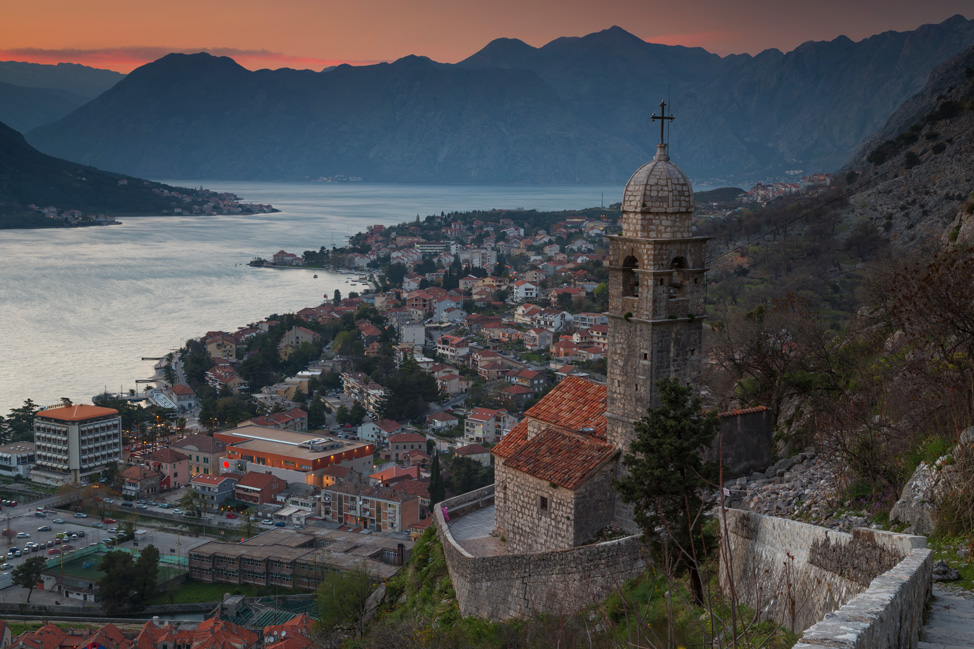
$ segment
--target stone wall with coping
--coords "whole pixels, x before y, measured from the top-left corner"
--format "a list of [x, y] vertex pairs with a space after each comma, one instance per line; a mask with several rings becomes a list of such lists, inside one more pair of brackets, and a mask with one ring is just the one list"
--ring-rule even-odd
[[493, 485], [442, 502], [434, 511], [437, 529], [459, 605], [462, 614], [496, 621], [545, 614], [569, 613], [602, 601], [615, 590], [642, 572], [646, 565], [645, 547], [639, 537], [631, 536], [616, 540], [557, 551], [491, 556], [475, 556], [463, 549], [450, 533], [449, 525], [443, 515], [442, 506], [446, 506], [450, 520], [493, 502]]
[[739, 600], [796, 632], [805, 631], [797, 648], [822, 647], [915, 647], [918, 640], [924, 606], [930, 592], [932, 580], [932, 562], [925, 538], [861, 528], [847, 534], [790, 520], [765, 516], [739, 510], [727, 510], [727, 526], [722, 542], [720, 580], [724, 592], [730, 591], [729, 573], [733, 575], [735, 590]]

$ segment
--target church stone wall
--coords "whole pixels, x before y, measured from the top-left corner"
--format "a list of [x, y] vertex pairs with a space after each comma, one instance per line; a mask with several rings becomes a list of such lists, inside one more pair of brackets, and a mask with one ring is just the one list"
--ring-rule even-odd
[[[610, 314], [608, 349], [607, 380], [608, 398], [607, 411], [616, 417], [636, 421], [645, 415], [647, 408], [660, 406], [655, 383], [661, 378], [674, 377], [686, 384], [697, 385], [700, 374], [700, 352], [702, 345], [702, 321], [677, 320], [648, 323], [632, 318], [628, 320]], [[622, 431], [624, 438], [620, 438], [610, 420], [610, 433], [608, 441], [627, 450], [632, 431]]]
[[[615, 590], [641, 573], [647, 565], [645, 547], [640, 538], [636, 536], [563, 550], [498, 556], [473, 556], [461, 547], [452, 536], [441, 510], [438, 506], [433, 514], [459, 605], [461, 614], [497, 621], [546, 614], [571, 613], [602, 601]], [[495, 489], [493, 485], [444, 502], [453, 519], [455, 511], [463, 511], [463, 504], [482, 499]]]
[[[722, 539], [720, 577], [723, 592], [730, 592], [729, 573], [733, 575], [734, 588], [740, 601], [796, 632], [808, 629], [805, 637], [817, 636], [811, 632], [823, 624], [831, 624], [840, 616], [856, 621], [855, 627], [862, 632], [864, 620], [881, 636], [915, 635], [913, 644], [890, 641], [877, 644], [827, 644], [836, 647], [885, 647], [914, 646], [926, 597], [929, 593], [932, 568], [929, 550], [924, 549], [925, 538], [866, 529], [848, 534], [786, 519], [770, 517], [739, 510], [726, 510], [727, 529]], [[836, 611], [835, 615], [818, 624], [826, 615]]]
[[609, 462], [574, 492], [574, 509], [573, 516], [575, 545], [589, 543], [614, 520], [617, 494], [611, 483], [616, 474], [618, 461], [614, 460]]
[[613, 521], [615, 505], [615, 493], [610, 482], [614, 474], [615, 462], [610, 462], [597, 471], [592, 477], [576, 490], [567, 489], [518, 471], [509, 470], [501, 462], [495, 468], [495, 527], [504, 538], [509, 552], [524, 553], [566, 549], [591, 541], [597, 533]]

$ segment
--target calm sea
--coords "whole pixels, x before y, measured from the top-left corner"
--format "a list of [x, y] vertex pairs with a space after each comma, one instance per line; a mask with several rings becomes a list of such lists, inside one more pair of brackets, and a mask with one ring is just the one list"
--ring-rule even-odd
[[0, 231], [0, 416], [29, 398], [42, 405], [54, 404], [61, 396], [86, 403], [99, 391], [137, 388], [135, 381], [152, 375], [152, 362], [140, 358], [161, 356], [210, 330], [232, 330], [275, 313], [285, 313], [316, 305], [339, 288], [344, 294], [353, 289], [346, 276], [310, 270], [267, 270], [245, 266], [255, 256], [268, 256], [281, 249], [296, 253], [344, 242], [345, 238], [371, 224], [393, 224], [444, 211], [519, 207], [543, 210], [578, 209], [620, 201], [622, 187], [427, 186], [375, 184], [306, 184], [209, 181], [165, 181], [235, 193], [247, 201], [272, 204], [283, 212], [274, 214], [206, 217], [121, 217], [122, 225], [73, 229]]

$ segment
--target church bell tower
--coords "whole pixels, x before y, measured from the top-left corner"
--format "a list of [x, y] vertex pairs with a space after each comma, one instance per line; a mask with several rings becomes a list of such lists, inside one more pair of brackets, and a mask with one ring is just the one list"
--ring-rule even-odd
[[626, 452], [634, 435], [633, 426], [649, 409], [660, 405], [655, 383], [662, 378], [675, 377], [684, 384], [699, 384], [704, 306], [706, 238], [692, 236], [693, 194], [691, 184], [682, 170], [670, 161], [664, 139], [664, 123], [674, 118], [665, 112], [665, 103], [660, 103], [660, 115], [651, 118], [660, 121], [660, 140], [655, 158], [638, 169], [629, 180], [624, 191], [621, 235], [609, 237], [609, 306], [607, 384], [607, 439]]

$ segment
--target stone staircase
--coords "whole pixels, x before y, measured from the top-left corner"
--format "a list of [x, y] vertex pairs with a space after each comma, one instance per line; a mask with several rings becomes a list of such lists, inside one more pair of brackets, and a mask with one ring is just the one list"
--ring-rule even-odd
[[920, 634], [918, 649], [974, 649], [974, 594], [966, 591], [953, 591], [934, 583], [932, 599], [926, 623]]

